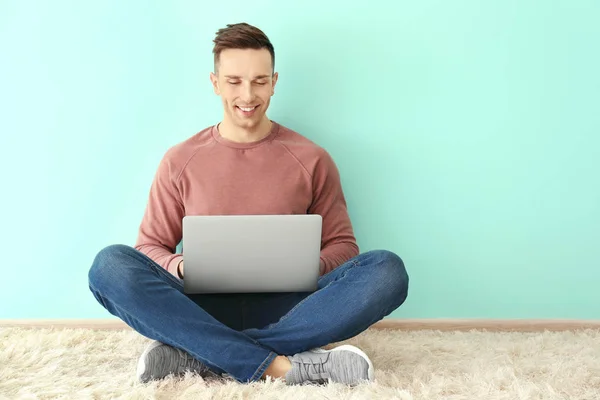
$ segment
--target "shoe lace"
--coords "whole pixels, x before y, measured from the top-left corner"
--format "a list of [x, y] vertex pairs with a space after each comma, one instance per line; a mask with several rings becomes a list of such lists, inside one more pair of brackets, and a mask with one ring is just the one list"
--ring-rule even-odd
[[303, 361], [302, 366], [303, 371], [306, 376], [313, 379], [317, 378], [320, 379], [326, 379], [323, 375], [326, 371], [325, 364], [327, 361], [327, 359], [320, 361], [307, 360]]
[[180, 366], [184, 369], [197, 370], [203, 371], [207, 368], [202, 363], [186, 352], [179, 349], [177, 349], [179, 355], [182, 360]]
[[309, 363], [305, 364], [304, 363], [305, 370], [308, 374], [311, 366], [313, 370], [314, 375], [315, 373], [319, 375], [324, 372], [324, 368], [323, 363], [319, 362], [316, 363], [311, 361]]

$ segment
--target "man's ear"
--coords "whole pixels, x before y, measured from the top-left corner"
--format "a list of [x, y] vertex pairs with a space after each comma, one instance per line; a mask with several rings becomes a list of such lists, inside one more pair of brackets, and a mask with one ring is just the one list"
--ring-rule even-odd
[[215, 94], [220, 95], [220, 90], [218, 84], [218, 78], [216, 74], [212, 72], [210, 74], [210, 78], [213, 88]]
[[278, 79], [278, 74], [276, 71], [273, 75], [272, 82], [272, 95], [274, 94], [274, 90]]

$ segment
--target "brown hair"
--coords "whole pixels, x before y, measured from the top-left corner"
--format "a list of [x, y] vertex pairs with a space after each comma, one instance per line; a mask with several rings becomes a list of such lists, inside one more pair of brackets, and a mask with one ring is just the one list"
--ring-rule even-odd
[[214, 67], [216, 73], [221, 51], [227, 49], [267, 49], [271, 55], [273, 69], [274, 71], [275, 59], [274, 47], [264, 32], [258, 28], [246, 23], [239, 23], [235, 24], [229, 24], [224, 28], [217, 30], [215, 39], [213, 40], [214, 44], [213, 50], [214, 58]]

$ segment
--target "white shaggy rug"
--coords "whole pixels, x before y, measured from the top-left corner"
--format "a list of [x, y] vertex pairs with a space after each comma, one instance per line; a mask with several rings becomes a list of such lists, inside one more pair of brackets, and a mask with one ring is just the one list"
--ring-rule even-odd
[[583, 399], [587, 400], [600, 399], [600, 330], [533, 333], [502, 332], [498, 333], [480, 331], [462, 332], [377, 330], [371, 329], [344, 343], [357, 345], [370, 355], [376, 368], [375, 383], [350, 388], [340, 384], [330, 384], [323, 386], [288, 386], [280, 381], [274, 381], [240, 384], [231, 380], [204, 380], [198, 376], [172, 377], [148, 384], [139, 384], [135, 378], [136, 361], [149, 340], [131, 330], [116, 330], [0, 328], [0, 399], [270, 399], [445, 399]]

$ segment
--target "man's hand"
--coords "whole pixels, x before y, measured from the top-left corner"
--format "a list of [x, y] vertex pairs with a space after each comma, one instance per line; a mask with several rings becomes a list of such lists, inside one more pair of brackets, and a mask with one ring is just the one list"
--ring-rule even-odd
[[178, 265], [177, 271], [179, 278], [183, 279], [184, 273], [183, 259]]

